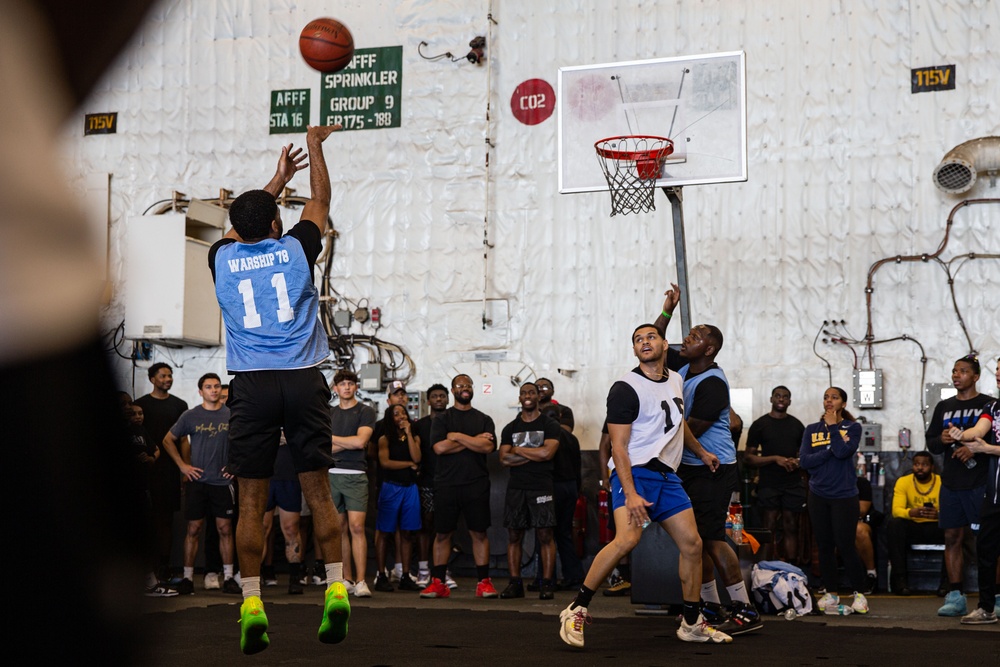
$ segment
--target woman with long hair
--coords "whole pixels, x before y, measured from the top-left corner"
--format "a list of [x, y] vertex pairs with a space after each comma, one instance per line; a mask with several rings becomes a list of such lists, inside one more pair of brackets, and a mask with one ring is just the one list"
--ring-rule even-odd
[[[865, 568], [855, 549], [856, 526], [859, 515], [859, 498], [856, 475], [855, 458], [860, 442], [862, 429], [846, 409], [847, 393], [839, 387], [830, 387], [825, 391], [823, 399], [824, 413], [819, 421], [806, 427], [800, 450], [800, 467], [809, 473], [808, 509], [818, 549], [822, 582], [825, 592], [817, 605], [824, 613], [834, 615], [868, 612], [868, 604], [862, 592], [865, 582]], [[837, 557], [839, 552], [854, 591], [854, 598], [851, 605], [841, 605], [838, 594]]]

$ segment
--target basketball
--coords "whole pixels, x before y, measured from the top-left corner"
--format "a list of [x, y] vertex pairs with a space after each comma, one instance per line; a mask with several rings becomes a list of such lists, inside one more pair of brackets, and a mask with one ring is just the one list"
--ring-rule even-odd
[[299, 43], [300, 53], [307, 64], [314, 69], [324, 73], [338, 72], [349, 64], [354, 54], [354, 40], [348, 28], [337, 20], [330, 18], [319, 18], [308, 23], [300, 34]]

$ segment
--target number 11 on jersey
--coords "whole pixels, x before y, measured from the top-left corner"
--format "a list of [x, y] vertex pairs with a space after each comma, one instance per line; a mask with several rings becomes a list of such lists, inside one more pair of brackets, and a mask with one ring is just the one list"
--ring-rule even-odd
[[[239, 281], [238, 292], [242, 295], [245, 313], [243, 319], [244, 327], [248, 329], [259, 328], [262, 324], [262, 319], [256, 308], [252, 282], [249, 278]], [[278, 306], [276, 313], [277, 321], [281, 323], [291, 321], [294, 317], [294, 311], [291, 306], [286, 284], [284, 273], [279, 272], [272, 275], [271, 280], [271, 286], [275, 289]]]

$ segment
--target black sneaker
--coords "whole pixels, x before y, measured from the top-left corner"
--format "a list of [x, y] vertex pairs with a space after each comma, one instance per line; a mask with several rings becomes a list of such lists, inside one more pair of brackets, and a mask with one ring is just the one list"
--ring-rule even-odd
[[146, 588], [145, 596], [150, 597], [174, 597], [179, 595], [178, 591], [170, 588], [158, 582], [154, 585]]
[[623, 597], [631, 595], [631, 583], [620, 576], [616, 576], [611, 579], [610, 586], [603, 591], [603, 596], [614, 597]]
[[326, 570], [324, 562], [317, 560], [314, 564], [312, 575], [310, 580], [313, 585], [322, 586], [326, 586]]
[[179, 595], [192, 595], [194, 592], [194, 588], [193, 583], [190, 579], [184, 578], [174, 587], [177, 591]]
[[540, 588], [540, 581], [537, 579], [532, 579], [527, 585], [527, 591], [532, 592], [539, 592]]
[[384, 592], [393, 592], [394, 588], [387, 577], [384, 572], [379, 572], [376, 577], [373, 587], [375, 591]]
[[520, 580], [511, 580], [505, 589], [501, 593], [499, 597], [502, 599], [524, 598], [525, 594], [523, 582]]
[[550, 600], [554, 599], [554, 595], [556, 588], [552, 581], [542, 580], [539, 590], [539, 600]]
[[734, 601], [728, 606], [730, 629], [722, 630], [731, 636], [745, 634], [763, 627], [763, 622], [758, 611], [751, 605], [738, 601]]
[[227, 579], [226, 578], [222, 586], [222, 592], [229, 594], [242, 594], [242, 588], [239, 583], [238, 584], [234, 578], [231, 577]]
[[874, 593], [877, 587], [877, 576], [872, 574], [867, 574], [864, 586], [864, 590], [861, 592], [865, 595], [869, 595]]
[[714, 627], [718, 627], [728, 621], [730, 616], [729, 612], [725, 607], [720, 604], [712, 602], [702, 602], [701, 607], [701, 612], [705, 622]]
[[398, 585], [399, 590], [408, 591], [419, 591], [423, 589], [413, 580], [411, 576], [407, 573], [402, 576]]

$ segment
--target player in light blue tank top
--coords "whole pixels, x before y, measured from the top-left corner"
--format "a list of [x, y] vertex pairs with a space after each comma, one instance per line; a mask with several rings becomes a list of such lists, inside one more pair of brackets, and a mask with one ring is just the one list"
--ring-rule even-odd
[[327, 338], [318, 318], [318, 293], [313, 281], [312, 263], [308, 261], [300, 241], [290, 234], [278, 239], [267, 238], [254, 244], [232, 243], [219, 248], [215, 259], [216, 293], [223, 314], [227, 336], [227, 366], [230, 372], [308, 368], [321, 363], [329, 354]]
[[[704, 448], [717, 456], [721, 465], [736, 463], [736, 450], [729, 424], [730, 420], [730, 407], [726, 406], [715, 421], [702, 433], [697, 438]], [[709, 377], [719, 378], [725, 384], [728, 392], [729, 386], [726, 376], [721, 368], [715, 367], [696, 375], [689, 380], [690, 365], [686, 365], [680, 369], [679, 373], [684, 380], [684, 403], [689, 406], [693, 405], [695, 393], [699, 384]], [[702, 461], [689, 450], [685, 450], [682, 459], [682, 464], [695, 465], [703, 465]]]
[[263, 517], [282, 428], [326, 558], [327, 590], [318, 638], [323, 643], [339, 643], [346, 638], [350, 607], [343, 581], [339, 521], [328, 487], [326, 469], [331, 461], [331, 431], [327, 405], [331, 394], [327, 383], [317, 366], [329, 356], [326, 334], [318, 318], [318, 294], [313, 282], [313, 266], [320, 252], [330, 209], [331, 187], [322, 144], [340, 126], [307, 128], [311, 196], [304, 206], [300, 222], [284, 237], [280, 214], [275, 200], [297, 171], [306, 167], [300, 148], [284, 147], [274, 178], [262, 189], [242, 193], [228, 210], [234, 228], [210, 249], [208, 257], [227, 331], [227, 365], [235, 376], [230, 386], [229, 470], [238, 477], [240, 510], [237, 538], [244, 601], [240, 611], [241, 649], [244, 654], [255, 654], [269, 647], [268, 623], [261, 597], [260, 567], [264, 541]]

